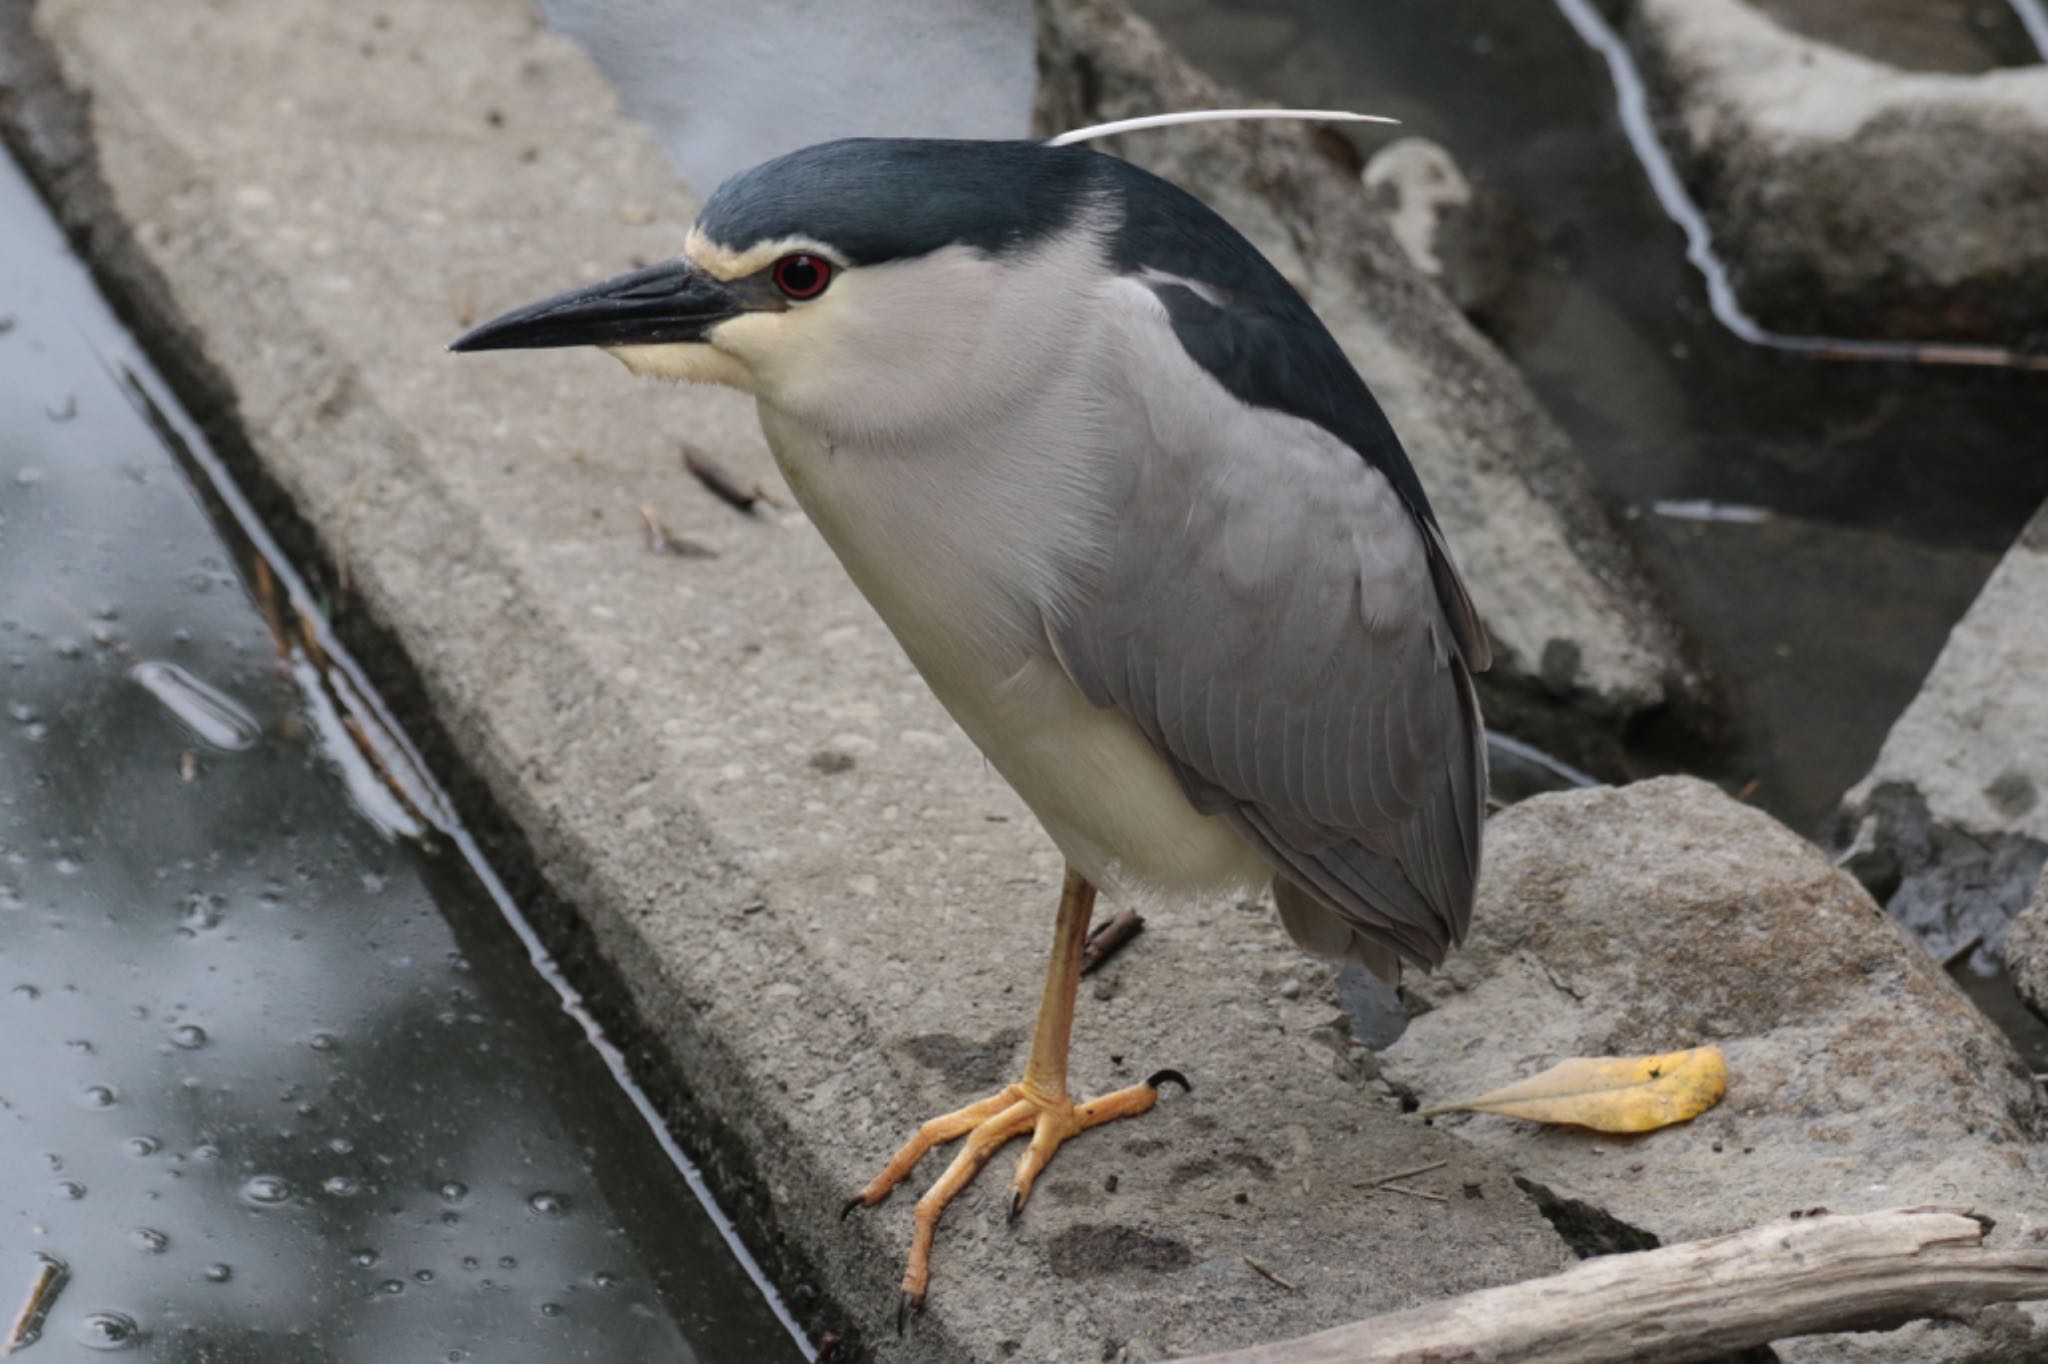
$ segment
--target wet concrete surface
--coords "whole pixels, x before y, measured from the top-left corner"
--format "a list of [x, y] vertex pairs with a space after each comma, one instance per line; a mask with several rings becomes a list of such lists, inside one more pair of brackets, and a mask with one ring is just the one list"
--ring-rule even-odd
[[176, 1361], [768, 1360], [801, 1358], [796, 1343], [482, 878], [429, 786], [401, 777], [405, 751], [325, 647], [318, 622], [298, 619], [196, 465], [162, 440], [162, 393], [12, 164], [0, 159], [0, 1106], [0, 1325], [11, 1319], [47, 1260], [60, 1262], [28, 1360], [86, 1358], [105, 1350]]

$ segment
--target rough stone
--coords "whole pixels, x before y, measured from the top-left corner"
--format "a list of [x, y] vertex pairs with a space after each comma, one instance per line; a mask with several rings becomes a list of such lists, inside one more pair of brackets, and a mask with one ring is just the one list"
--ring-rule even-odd
[[[2038, 302], [2048, 285], [2048, 67], [2034, 66], [1961, 74], [1906, 71], [1794, 32], [1740, 0], [1633, 0], [1627, 34], [1663, 115], [1663, 131], [1712, 229], [1743, 305], [1765, 326], [1788, 333], [2001, 344], [2020, 349], [2048, 347], [2048, 318]], [[1946, 23], [1967, 24], [1950, 6]]]
[[[736, 515], [682, 472], [677, 443], [686, 439], [747, 481], [774, 478], [750, 405], [736, 394], [638, 384], [597, 354], [450, 357], [440, 348], [466, 321], [676, 249], [694, 206], [580, 51], [504, 0], [394, 0], [364, 9], [305, 0], [172, 0], [144, 7], [41, 0], [32, 21], [61, 64], [61, 85], [33, 77], [41, 49], [15, 9], [0, 12], [1, 114], [116, 296], [250, 486], [345, 601], [341, 622], [402, 708], [574, 975], [655, 1081], [708, 1176], [811, 1328], [841, 1333], [848, 1360], [1147, 1359], [1253, 1342], [1559, 1268], [1570, 1252], [1495, 1159], [1407, 1117], [1329, 1021], [1328, 982], [1287, 943], [1269, 909], [1195, 904], [1160, 911], [1085, 993], [1073, 1057], [1076, 1087], [1091, 1093], [1176, 1064], [1196, 1082], [1141, 1121], [1092, 1133], [1061, 1153], [1017, 1227], [1003, 1226], [1004, 1161], [954, 1206], [941, 1231], [931, 1309], [897, 1345], [892, 1320], [912, 1198], [840, 1223], [838, 1208], [921, 1118], [964, 1101], [1021, 1064], [1060, 874], [1057, 853], [945, 715], [801, 518]], [[1438, 1161], [1442, 1186], [1480, 1192], [1442, 1205], [1358, 1187], [1372, 1174]], [[640, 506], [718, 557], [650, 553]], [[1290, 1294], [1253, 1271], [1246, 1255], [1297, 1286]]]
[[[1405, 257], [1351, 166], [1332, 161], [1309, 130], [1290, 123], [1234, 123], [1150, 131], [1100, 144], [1202, 196], [1258, 245], [1307, 296], [1375, 390], [1417, 466], [1496, 642], [1495, 670], [1481, 681], [1491, 722], [1582, 765], [1614, 771], [1619, 728], [1660, 708], [1688, 713], [1702, 707], [1702, 682], [1626, 541], [1607, 519], [1567, 442], [1512, 366]], [[1109, 0], [1041, 0], [1039, 126], [1045, 132], [1165, 109], [1216, 107], [1247, 103], [1189, 65], [1151, 27]]]
[[[698, 0], [538, 0], [556, 29], [583, 42], [633, 114], [647, 123], [688, 182], [710, 189], [731, 174], [794, 148], [845, 136], [1019, 137], [1027, 132], [1033, 89], [1033, 22], [1023, 0], [894, 0], [889, 4], [820, 5], [817, 0], [748, 0], [747, 4], [707, 5]], [[789, 98], [796, 90], [818, 93], [815, 97]]]
[[2048, 857], [2048, 653], [2048, 503], [2021, 533], [1945, 645], [1918, 696], [1893, 726], [1870, 772], [1845, 798], [1834, 834], [1846, 865], [1941, 958], [1978, 937], [1995, 953], [2007, 925], [2024, 905]]
[[[1923, 1202], [1971, 1205], [1999, 1219], [1997, 1237], [2010, 1245], [2039, 1241], [2048, 1232], [2048, 1108], [2006, 1040], [1849, 877], [1820, 852], [1769, 817], [1692, 778], [1534, 797], [1494, 818], [1472, 938], [1439, 974], [1410, 983], [1422, 1012], [1383, 1058], [1384, 1074], [1428, 1105], [1475, 1095], [1573, 1056], [1654, 1052], [1714, 1042], [1726, 1051], [1732, 1079], [1724, 1103], [1691, 1123], [1640, 1137], [1607, 1136], [1486, 1115], [1456, 1115], [1435, 1120], [1508, 1164], [1588, 1253], [1719, 1234], [1805, 1208], [1853, 1212]], [[1939, 1352], [1925, 1328], [1890, 1338], [1889, 1346], [1867, 1357], [1912, 1360], [1973, 1356]], [[1786, 1359], [1834, 1346], [1778, 1346]], [[1938, 1333], [1942, 1352], [1973, 1333]]]
[[2044, 873], [2029, 905], [2011, 925], [2003, 949], [2004, 964], [2022, 998], [2038, 1013], [2048, 1019], [2048, 871]]
[[1361, 178], [1410, 264], [1437, 283], [1456, 306], [1490, 336], [1500, 336], [1503, 321], [1536, 279], [1535, 260], [1541, 248], [1531, 225], [1515, 205], [1470, 178], [1445, 146], [1422, 137], [1401, 137], [1376, 151], [1363, 167]]

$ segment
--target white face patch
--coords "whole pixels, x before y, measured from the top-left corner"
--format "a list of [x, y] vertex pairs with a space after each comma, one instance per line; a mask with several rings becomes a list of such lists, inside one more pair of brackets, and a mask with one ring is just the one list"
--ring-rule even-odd
[[602, 348], [637, 376], [674, 382], [707, 383], [731, 387], [747, 393], [755, 393], [755, 379], [744, 363], [709, 342], [607, 346]]

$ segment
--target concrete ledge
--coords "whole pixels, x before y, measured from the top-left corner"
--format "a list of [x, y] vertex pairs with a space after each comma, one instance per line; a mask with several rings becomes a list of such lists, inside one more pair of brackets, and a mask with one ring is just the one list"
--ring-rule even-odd
[[[85, 242], [175, 376], [210, 376], [231, 389], [234, 432], [370, 621], [401, 647], [436, 723], [522, 839], [548, 892], [576, 908], [588, 954], [617, 982], [643, 1045], [688, 1078], [681, 1116], [718, 1183], [808, 1322], [904, 1360], [1153, 1358], [1279, 1336], [1557, 1268], [1569, 1252], [1496, 1162], [1407, 1118], [1337, 1025], [1327, 983], [1261, 911], [1218, 904], [1167, 914], [1094, 984], [1078, 1030], [1075, 1079], [1092, 1092], [1174, 1063], [1195, 1077], [1196, 1094], [1063, 1152], [1019, 1228], [1002, 1227], [1000, 1176], [964, 1197], [943, 1228], [931, 1312], [899, 1347], [888, 1334], [910, 1199], [841, 1225], [836, 1209], [918, 1119], [999, 1085], [1021, 1061], [1060, 868], [1025, 811], [957, 734], [805, 524], [741, 519], [679, 474], [677, 442], [694, 442], [746, 477], [773, 477], [747, 404], [733, 395], [641, 387], [594, 355], [454, 360], [439, 348], [470, 317], [673, 250], [692, 211], [648, 139], [623, 121], [586, 60], [512, 0], [396, 0], [369, 12], [297, 0], [172, 0], [144, 9], [79, 0], [43, 0], [33, 12], [87, 118], [66, 182]], [[7, 118], [17, 134], [80, 105], [60, 88], [11, 90]], [[1441, 1205], [1357, 1187], [1372, 1176], [1437, 1161]], [[721, 557], [689, 560], [648, 551], [640, 505]], [[1248, 1255], [1297, 1287], [1288, 1293], [1249, 1268]]]

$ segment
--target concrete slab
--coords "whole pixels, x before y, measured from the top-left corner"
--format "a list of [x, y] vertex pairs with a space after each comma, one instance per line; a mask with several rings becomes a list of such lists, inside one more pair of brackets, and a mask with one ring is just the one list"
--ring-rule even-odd
[[[1793, 334], [1981, 344], [2026, 353], [2040, 348], [2039, 294], [2048, 271], [2048, 70], [2037, 63], [1968, 73], [1900, 69], [1804, 32], [1891, 51], [1900, 40], [1877, 5], [1831, 3], [1826, 25], [1809, 21], [1819, 6], [1775, 0], [1776, 19], [1743, 0], [1629, 0], [1625, 28], [1657, 107], [1659, 129], [1713, 229], [1716, 248], [1746, 309], [1766, 327]], [[1973, 11], [1920, 4], [1918, 50], [1933, 55], [1925, 29], [1945, 29], [1964, 44], [1977, 37]]]
[[[473, 317], [674, 250], [692, 211], [649, 139], [626, 121], [583, 55], [512, 0], [393, 0], [368, 9], [297, 0], [169, 0], [149, 7], [43, 0], [33, 14], [78, 99], [31, 79], [0, 102], [16, 135], [28, 135], [92, 257], [252, 481], [282, 497], [354, 604], [343, 623], [359, 642], [389, 632], [425, 705], [465, 807], [540, 873], [531, 894], [575, 906], [554, 937], [642, 1030], [634, 1050], [685, 1078], [674, 1115], [806, 1321], [894, 1360], [1146, 1359], [1267, 1339], [1559, 1267], [1569, 1252], [1495, 1160], [1406, 1118], [1330, 1018], [1327, 990], [1263, 910], [1194, 905], [1163, 916], [1087, 991], [1074, 1057], [1077, 1084], [1092, 1092], [1177, 1064], [1197, 1091], [1063, 1152], [1018, 1228], [1003, 1227], [1000, 1174], [960, 1201], [942, 1231], [931, 1312], [899, 1346], [888, 1331], [911, 1200], [841, 1224], [837, 1207], [918, 1119], [999, 1085], [1022, 1063], [1060, 865], [1027, 813], [952, 727], [805, 523], [737, 516], [681, 474], [677, 446], [690, 441], [746, 478], [772, 477], [748, 404], [733, 394], [643, 387], [597, 355], [450, 358], [439, 347]], [[1359, 1188], [1371, 1176], [1435, 1162], [1442, 1203]], [[641, 506], [720, 556], [699, 560], [649, 552]], [[25, 33], [0, 42], [15, 73], [34, 67]], [[84, 109], [81, 144], [61, 136]]]
[[2009, 922], [2023, 909], [2048, 857], [2048, 694], [2041, 681], [2048, 673], [2048, 503], [2033, 516], [1952, 633], [1918, 694], [1890, 732], [1869, 774], [1845, 796], [1834, 834], [1847, 866], [1941, 959], [1976, 939], [1995, 954]]

